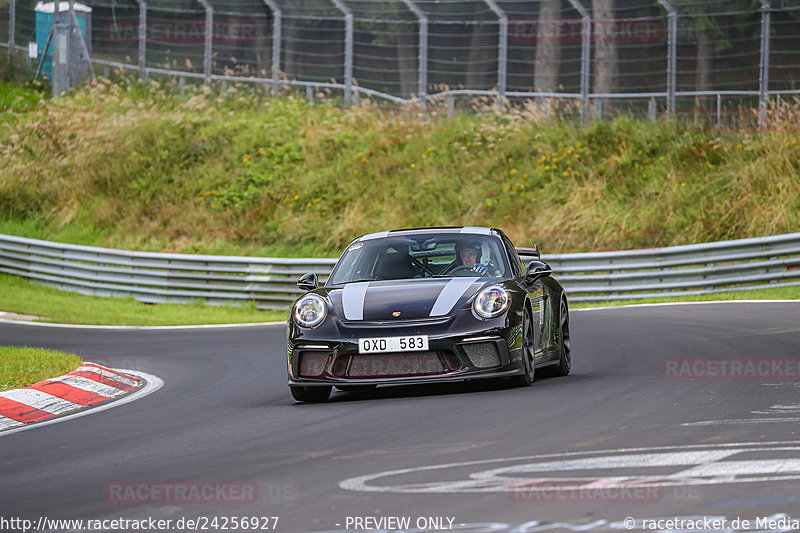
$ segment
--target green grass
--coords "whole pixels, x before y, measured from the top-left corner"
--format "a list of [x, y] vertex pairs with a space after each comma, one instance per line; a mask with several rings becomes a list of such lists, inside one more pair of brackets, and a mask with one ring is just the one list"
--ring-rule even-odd
[[9, 389], [22, 387], [64, 374], [74, 370], [82, 363], [81, 359], [75, 355], [55, 351], [25, 347], [14, 347], [0, 346], [0, 391]]
[[713, 301], [756, 300], [800, 300], [800, 285], [788, 287], [768, 288], [756, 290], [746, 290], [687, 296], [682, 296], [663, 298], [651, 298], [636, 300], [612, 300], [596, 302], [574, 302], [570, 304], [571, 309], [578, 309], [602, 307], [611, 307], [643, 304], [660, 303], [694, 302]]
[[19, 277], [0, 274], [0, 311], [39, 316], [42, 321], [60, 323], [142, 326], [214, 324], [285, 321], [287, 316], [285, 311], [259, 311], [252, 302], [241, 307], [225, 306], [206, 306], [200, 301], [190, 304], [145, 304], [130, 298], [109, 298], [81, 295], [29, 282]]

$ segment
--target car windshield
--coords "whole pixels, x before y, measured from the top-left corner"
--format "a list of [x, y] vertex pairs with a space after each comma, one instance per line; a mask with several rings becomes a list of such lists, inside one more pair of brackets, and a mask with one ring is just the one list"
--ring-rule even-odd
[[347, 248], [337, 263], [326, 285], [333, 285], [361, 281], [385, 280], [461, 276], [478, 276], [505, 277], [510, 271], [501, 239], [493, 235], [478, 235], [455, 233], [426, 233], [415, 235], [397, 235], [356, 241]]

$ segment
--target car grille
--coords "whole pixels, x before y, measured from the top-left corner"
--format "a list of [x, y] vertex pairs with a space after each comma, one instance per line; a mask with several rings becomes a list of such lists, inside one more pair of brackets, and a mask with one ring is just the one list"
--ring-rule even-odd
[[445, 371], [437, 352], [407, 352], [361, 355], [350, 356], [350, 365], [345, 374], [349, 377], [359, 378], [366, 377], [384, 377], [439, 374]]
[[489, 368], [501, 365], [500, 356], [495, 342], [477, 342], [475, 343], [468, 343], [461, 345], [472, 365], [479, 368]]
[[299, 375], [303, 377], [317, 377], [322, 375], [331, 352], [323, 351], [301, 351], [299, 355]]

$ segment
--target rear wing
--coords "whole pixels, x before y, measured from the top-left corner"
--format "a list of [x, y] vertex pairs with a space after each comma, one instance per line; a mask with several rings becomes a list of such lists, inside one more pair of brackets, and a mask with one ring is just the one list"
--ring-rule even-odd
[[538, 261], [541, 257], [541, 255], [537, 245], [535, 243], [532, 248], [524, 247], [517, 247], [515, 248], [518, 255], [522, 256], [531, 257], [535, 257]]

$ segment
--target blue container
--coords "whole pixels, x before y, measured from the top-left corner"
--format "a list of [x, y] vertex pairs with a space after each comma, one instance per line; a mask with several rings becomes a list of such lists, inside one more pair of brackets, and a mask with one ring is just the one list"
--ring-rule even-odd
[[[49, 77], [52, 73], [52, 59], [54, 42], [50, 42], [50, 47], [46, 50], [47, 39], [53, 22], [55, 2], [39, 2], [35, 8], [35, 36], [38, 48], [38, 61], [45, 55], [41, 71], [44, 76]], [[85, 37], [89, 35], [85, 40], [91, 54], [91, 8], [76, 2], [74, 6], [75, 14], [81, 34]], [[69, 2], [62, 1], [59, 5], [58, 22], [69, 23], [71, 19], [69, 11]]]

